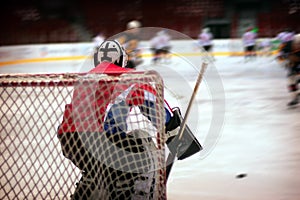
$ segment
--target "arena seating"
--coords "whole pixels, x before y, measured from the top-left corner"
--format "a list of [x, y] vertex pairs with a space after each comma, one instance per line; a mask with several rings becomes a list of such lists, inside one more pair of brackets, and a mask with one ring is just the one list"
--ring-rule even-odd
[[[33, 3], [36, 1], [25, 1], [24, 5], [21, 3], [16, 6], [5, 7], [1, 8], [0, 19], [2, 26], [2, 30], [0, 34], [0, 45], [47, 43], [88, 42], [96, 35], [100, 32], [107, 37], [114, 35], [125, 30], [127, 22], [133, 19], [139, 19], [145, 27], [161, 27], [175, 30], [196, 39], [206, 19], [223, 19], [226, 15], [225, 0], [204, 0], [200, 1], [196, 0], [157, 0], [147, 1], [143, 0], [137, 1], [133, 1], [129, 4], [121, 0], [113, 0], [104, 2], [96, 0], [77, 0], [77, 9], [75, 14], [81, 20], [75, 21], [67, 17], [45, 17], [43, 12]], [[286, 5], [284, 1], [274, 1], [268, 10], [257, 13], [256, 19], [259, 30], [259, 37], [272, 37], [286, 27], [298, 27], [298, 20], [300, 16], [300, 11], [294, 13], [288, 10], [292, 9]], [[231, 37], [236, 37], [237, 33], [239, 15], [237, 11], [231, 17]], [[80, 23], [81, 27], [89, 34], [89, 38], [85, 37], [81, 37], [80, 33], [73, 27], [74, 23]], [[298, 33], [300, 30], [294, 30]], [[150, 34], [145, 36], [150, 37]]]

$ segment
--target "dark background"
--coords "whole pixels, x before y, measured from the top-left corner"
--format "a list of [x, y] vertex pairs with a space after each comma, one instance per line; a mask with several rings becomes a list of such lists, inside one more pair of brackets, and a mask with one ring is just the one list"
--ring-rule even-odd
[[161, 27], [175, 30], [196, 39], [202, 28], [209, 27], [216, 38], [239, 38], [246, 29], [250, 27], [255, 27], [259, 28], [258, 37], [274, 37], [281, 31], [287, 28], [292, 29], [299, 34], [300, 4], [299, 0], [267, 0], [263, 1], [257, 0], [153, 0], [149, 1], [143, 0], [111, 0], [107, 1], [95, 0], [10, 0], [1, 6], [0, 11], [1, 15], [0, 20], [1, 26], [0, 41], [0, 45], [31, 44], [35, 43], [90, 42], [93, 37], [100, 32], [108, 37], [125, 30], [127, 22], [134, 19], [140, 20], [144, 27]]

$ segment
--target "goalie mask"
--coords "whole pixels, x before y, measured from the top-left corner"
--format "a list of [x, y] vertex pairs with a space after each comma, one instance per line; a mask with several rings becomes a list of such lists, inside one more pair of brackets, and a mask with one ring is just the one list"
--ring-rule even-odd
[[124, 49], [117, 40], [106, 40], [101, 44], [97, 50], [97, 51], [94, 56], [95, 57], [94, 62], [95, 60], [95, 67], [99, 64], [103, 62], [108, 62], [112, 63], [121, 67], [126, 67], [127, 63], [127, 55]]

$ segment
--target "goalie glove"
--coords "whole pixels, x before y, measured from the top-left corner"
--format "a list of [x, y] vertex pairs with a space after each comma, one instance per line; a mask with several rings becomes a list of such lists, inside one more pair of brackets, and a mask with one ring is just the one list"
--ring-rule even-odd
[[173, 116], [170, 120], [166, 125], [166, 130], [169, 137], [168, 136], [167, 142], [166, 142], [169, 149], [172, 154], [176, 154], [178, 158], [178, 160], [182, 160], [195, 154], [203, 149], [201, 145], [188, 126], [186, 124], [183, 131], [183, 135], [181, 139], [179, 139], [178, 131], [180, 130], [180, 125], [183, 120], [179, 108], [174, 108], [173, 111]]

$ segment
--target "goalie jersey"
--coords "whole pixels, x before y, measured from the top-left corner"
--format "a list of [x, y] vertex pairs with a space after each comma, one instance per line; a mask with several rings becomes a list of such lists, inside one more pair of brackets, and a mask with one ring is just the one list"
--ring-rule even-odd
[[[101, 132], [110, 126], [114, 123], [126, 130], [126, 125], [125, 123], [131, 106], [139, 106], [144, 105], [150, 107], [155, 107], [156, 90], [149, 84], [135, 83], [129, 84], [125, 84], [121, 82], [103, 82], [79, 80], [75, 86], [73, 95], [72, 102], [66, 105], [62, 122], [58, 130], [58, 134], [62, 134], [68, 132]], [[121, 74], [130, 72], [134, 69], [123, 68], [108, 62], [103, 62], [89, 72], [88, 75], [97, 74], [120, 76]], [[172, 111], [167, 102], [165, 100], [166, 122], [167, 123], [173, 115]], [[125, 104], [120, 111], [124, 113], [117, 113], [112, 110], [115, 104]], [[155, 125], [155, 119], [148, 119]], [[152, 116], [148, 115], [147, 117], [149, 118]], [[109, 118], [111, 120], [105, 120]]]

